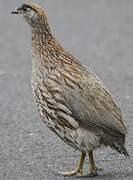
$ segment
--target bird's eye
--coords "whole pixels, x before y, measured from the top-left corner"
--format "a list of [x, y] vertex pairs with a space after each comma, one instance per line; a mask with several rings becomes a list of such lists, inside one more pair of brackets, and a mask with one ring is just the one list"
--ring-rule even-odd
[[30, 8], [23, 8], [23, 11], [26, 12], [26, 11], [30, 11]]
[[31, 6], [27, 5], [28, 4], [23, 4], [21, 8], [24, 12], [27, 12], [31, 10]]

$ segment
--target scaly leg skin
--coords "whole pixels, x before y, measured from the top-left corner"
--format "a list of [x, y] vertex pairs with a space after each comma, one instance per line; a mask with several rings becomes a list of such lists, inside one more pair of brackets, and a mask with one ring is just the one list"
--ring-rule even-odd
[[96, 176], [97, 174], [97, 170], [100, 169], [96, 167], [98, 166], [95, 165], [93, 154], [93, 151], [92, 150], [88, 152], [90, 164], [89, 172], [89, 176]]
[[64, 176], [72, 176], [77, 175], [78, 177], [83, 176], [82, 167], [83, 169], [83, 164], [85, 159], [86, 153], [81, 152], [80, 157], [80, 159], [76, 169], [72, 171], [69, 171], [65, 173], [60, 173]]

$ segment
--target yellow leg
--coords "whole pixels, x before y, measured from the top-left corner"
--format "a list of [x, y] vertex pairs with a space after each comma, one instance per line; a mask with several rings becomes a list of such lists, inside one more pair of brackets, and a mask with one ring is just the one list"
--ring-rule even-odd
[[80, 160], [79, 161], [76, 169], [72, 171], [64, 173], [63, 175], [66, 176], [71, 176], [75, 175], [82, 176], [83, 174], [82, 170], [84, 161], [85, 159], [86, 153], [81, 152], [80, 156]]
[[93, 151], [92, 150], [88, 152], [90, 164], [89, 173], [90, 176], [96, 176], [97, 175], [97, 171], [98, 169], [95, 164], [93, 155]]

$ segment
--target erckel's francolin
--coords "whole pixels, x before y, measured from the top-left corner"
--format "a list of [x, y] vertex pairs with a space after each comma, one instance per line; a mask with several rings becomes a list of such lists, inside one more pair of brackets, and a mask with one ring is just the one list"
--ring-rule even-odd
[[82, 170], [83, 164], [86, 154], [88, 154], [90, 162], [89, 174], [92, 176], [97, 174], [97, 168], [94, 162], [93, 154], [93, 150], [100, 147], [102, 145], [109, 146], [125, 156], [129, 156], [125, 148], [125, 137], [127, 132], [127, 128], [124, 124], [120, 109], [116, 104], [108, 91], [99, 78], [89, 69], [83, 65], [71, 55], [65, 51], [61, 45], [55, 39], [50, 29], [44, 9], [37, 4], [24, 4], [11, 13], [23, 16], [27, 23], [30, 25], [32, 34], [32, 85], [34, 98], [40, 115], [42, 119], [50, 130], [57, 134], [64, 142], [81, 152], [80, 160], [75, 170], [70, 172], [64, 173], [64, 175], [68, 176], [77, 174], [82, 175]]

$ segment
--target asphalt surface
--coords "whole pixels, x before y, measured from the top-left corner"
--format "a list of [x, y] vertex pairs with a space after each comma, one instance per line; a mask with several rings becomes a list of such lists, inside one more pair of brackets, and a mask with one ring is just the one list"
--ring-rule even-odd
[[[31, 72], [31, 57], [30, 40], [31, 34], [28, 26], [21, 17], [13, 16], [10, 13], [14, 8], [22, 3], [22, 1], [14, 0], [0, 0], [0, 180], [65, 180], [63, 179], [73, 180], [77, 179], [76, 177], [66, 178], [56, 175], [57, 172], [69, 170], [74, 168], [79, 157], [79, 153], [72, 150], [72, 148], [66, 145], [52, 133], [48, 130], [40, 119], [36, 110], [33, 104], [30, 82]], [[125, 121], [128, 127], [127, 148], [131, 158], [127, 160], [122, 156], [108, 148], [104, 149], [98, 149], [95, 153], [96, 163], [103, 168], [98, 177], [92, 178], [94, 180], [107, 179], [111, 180], [116, 179], [129, 180], [133, 180], [133, 154], [132, 156], [133, 142], [133, 1], [131, 0], [82, 0], [73, 0], [69, 1], [63, 0], [40, 0], [39, 2], [44, 6], [47, 12], [52, 29], [56, 37], [66, 49], [79, 59], [83, 63], [91, 67], [97, 73], [114, 95], [122, 110]], [[84, 166], [84, 171], [88, 173], [88, 163], [87, 160]], [[81, 178], [81, 180], [90, 179], [87, 177]]]

